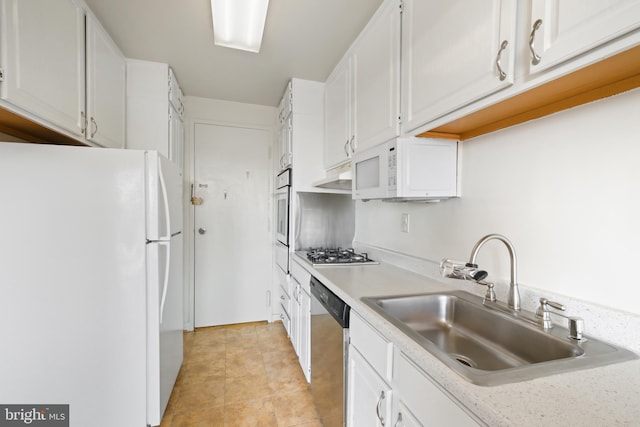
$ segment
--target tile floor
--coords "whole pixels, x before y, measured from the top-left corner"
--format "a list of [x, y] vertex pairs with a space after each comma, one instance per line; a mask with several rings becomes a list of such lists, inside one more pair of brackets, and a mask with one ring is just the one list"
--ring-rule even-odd
[[184, 362], [160, 427], [230, 427], [321, 427], [308, 386], [282, 323], [239, 325], [198, 329], [194, 332], [186, 332], [184, 336]]

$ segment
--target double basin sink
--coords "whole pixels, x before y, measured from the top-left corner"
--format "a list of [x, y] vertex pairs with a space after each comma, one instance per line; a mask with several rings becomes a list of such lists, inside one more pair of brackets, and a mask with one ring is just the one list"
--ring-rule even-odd
[[568, 330], [560, 326], [544, 331], [533, 316], [518, 312], [507, 313], [508, 309], [501, 309], [493, 303], [484, 304], [482, 298], [463, 291], [437, 293], [390, 297], [364, 297], [362, 301], [436, 357], [467, 380], [477, 385], [488, 386], [524, 381], [554, 374], [610, 364], [637, 358], [633, 352], [590, 338], [578, 341], [568, 337]]

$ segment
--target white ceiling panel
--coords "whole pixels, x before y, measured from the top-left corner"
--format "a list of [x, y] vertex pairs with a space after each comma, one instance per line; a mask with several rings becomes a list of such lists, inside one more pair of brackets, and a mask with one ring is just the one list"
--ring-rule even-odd
[[216, 46], [213, 41], [212, 20], [209, 0], [84, 0], [95, 14], [127, 57], [168, 63], [173, 67], [186, 95], [264, 105], [276, 106], [288, 80], [293, 77], [319, 81], [325, 81], [331, 71], [383, 0], [271, 0], [269, 7], [261, 52], [257, 54]]

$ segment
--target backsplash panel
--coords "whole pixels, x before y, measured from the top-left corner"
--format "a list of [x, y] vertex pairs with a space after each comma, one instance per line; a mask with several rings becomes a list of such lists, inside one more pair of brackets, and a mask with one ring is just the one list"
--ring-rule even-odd
[[[461, 181], [462, 197], [435, 204], [390, 204], [373, 201], [356, 203], [356, 241], [437, 263], [442, 257], [467, 260], [475, 243], [487, 233], [501, 233], [512, 241], [518, 257], [518, 279], [521, 284], [553, 294], [564, 295], [640, 315], [640, 278], [631, 273], [640, 258], [640, 246], [637, 242], [640, 233], [640, 193], [636, 188], [640, 180], [640, 122], [636, 118], [640, 103], [640, 89], [630, 92], [467, 141], [461, 144]], [[505, 246], [498, 242], [489, 242], [479, 253], [478, 262], [494, 282], [506, 281], [509, 276], [509, 259]], [[402, 233], [400, 224], [403, 212], [410, 214], [410, 232]]]

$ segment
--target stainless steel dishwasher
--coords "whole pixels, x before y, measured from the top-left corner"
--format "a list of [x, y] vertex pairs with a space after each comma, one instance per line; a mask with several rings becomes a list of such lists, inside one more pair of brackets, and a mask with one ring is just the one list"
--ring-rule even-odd
[[344, 427], [346, 423], [346, 387], [349, 335], [349, 323], [350, 307], [312, 275], [310, 284], [311, 296], [311, 390], [317, 410], [324, 427]]

